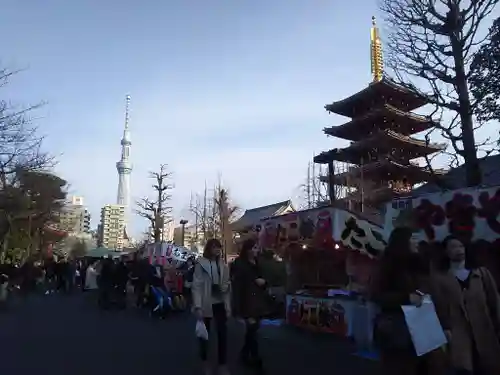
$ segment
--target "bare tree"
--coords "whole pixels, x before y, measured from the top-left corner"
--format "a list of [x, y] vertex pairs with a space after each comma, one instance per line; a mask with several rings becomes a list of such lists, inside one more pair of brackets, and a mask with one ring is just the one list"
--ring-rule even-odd
[[[227, 237], [227, 231], [230, 223], [236, 219], [241, 211], [239, 207], [232, 202], [229, 190], [223, 187], [220, 182], [209, 192], [206, 188], [203, 194], [193, 196], [190, 203], [190, 213], [195, 217], [192, 221], [196, 235], [195, 238], [200, 239], [204, 244], [208, 238], [221, 238], [225, 235]], [[207, 197], [211, 194], [211, 198]]]
[[[0, 239], [2, 246], [0, 253], [4, 254], [9, 247], [9, 242], [14, 243], [18, 241], [25, 243], [27, 248], [31, 248], [35, 218], [39, 221], [40, 217], [39, 212], [34, 210], [33, 206], [35, 197], [30, 197], [26, 188], [26, 181], [35, 179], [35, 172], [46, 170], [54, 165], [53, 158], [41, 150], [43, 137], [39, 136], [37, 127], [33, 125], [33, 119], [30, 115], [43, 104], [40, 104], [24, 107], [19, 107], [12, 104], [6, 99], [0, 99], [0, 198], [3, 202], [0, 206]], [[0, 69], [0, 89], [4, 89], [8, 83], [19, 71]], [[29, 191], [37, 191], [36, 199], [40, 202], [44, 200], [47, 187], [45, 183], [51, 179], [36, 177], [44, 183]], [[17, 230], [21, 222], [30, 224], [26, 227]]]
[[[21, 168], [25, 171], [34, 171], [48, 168], [54, 165], [53, 159], [46, 153], [41, 150], [43, 139], [39, 134], [37, 128], [33, 124], [33, 120], [29, 115], [36, 109], [42, 106], [42, 103], [22, 108], [17, 108], [8, 101], [1, 99], [0, 102], [0, 190], [14, 183], [17, 170]], [[5, 69], [0, 69], [0, 88], [5, 87], [9, 79], [19, 72]]]
[[475, 186], [481, 183], [481, 173], [477, 155], [478, 148], [489, 143], [489, 140], [476, 145], [474, 133], [473, 113], [478, 102], [469, 94], [470, 63], [475, 51], [483, 42], [478, 36], [479, 28], [500, 0], [380, 0], [382, 10], [386, 17], [389, 46], [389, 66], [394, 71], [398, 83], [426, 97], [435, 107], [433, 115], [438, 114], [441, 120], [444, 113], [451, 115], [450, 121], [436, 126], [443, 136], [449, 140], [455, 153], [465, 160], [466, 179], [468, 186]]
[[155, 242], [159, 242], [162, 241], [162, 236], [165, 224], [172, 220], [171, 214], [172, 208], [169, 204], [172, 197], [171, 192], [174, 187], [174, 185], [169, 182], [172, 177], [172, 172], [169, 172], [167, 164], [161, 164], [159, 170], [156, 172], [150, 172], [149, 177], [154, 181], [152, 187], [155, 193], [155, 198], [144, 197], [135, 203], [137, 207], [135, 211], [138, 215], [148, 220], [153, 229]]

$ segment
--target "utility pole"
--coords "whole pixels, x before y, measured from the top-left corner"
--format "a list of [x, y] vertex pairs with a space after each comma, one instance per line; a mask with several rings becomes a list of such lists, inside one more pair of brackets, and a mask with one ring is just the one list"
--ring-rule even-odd
[[[317, 196], [318, 190], [317, 191], [318, 185], [317, 187], [318, 180], [316, 172], [315, 165], [316, 163], [313, 162], [312, 165], [312, 180], [311, 178], [312, 186], [312, 199], [313, 207], [317, 207], [318, 206], [318, 202], [319, 200]], [[313, 154], [313, 158], [314, 160], [314, 156]]]
[[181, 246], [184, 247], [185, 235], [185, 227], [188, 222], [188, 220], [183, 219], [180, 221], [181, 229]]
[[310, 162], [308, 163], [307, 178], [306, 192], [307, 194], [307, 207], [309, 210], [312, 206], [311, 201], [311, 164]]
[[202, 220], [203, 226], [203, 244], [205, 244], [207, 240], [207, 189], [206, 180], [205, 183], [204, 189], [203, 206], [203, 222]]

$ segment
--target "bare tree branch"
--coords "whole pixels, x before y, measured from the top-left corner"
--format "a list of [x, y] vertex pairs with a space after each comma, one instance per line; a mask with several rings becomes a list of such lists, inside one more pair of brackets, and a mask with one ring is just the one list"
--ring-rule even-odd
[[155, 242], [161, 242], [165, 224], [172, 221], [171, 213], [173, 208], [169, 204], [172, 198], [170, 193], [173, 189], [174, 185], [168, 182], [172, 179], [172, 172], [169, 172], [167, 164], [161, 164], [158, 171], [149, 173], [149, 178], [153, 180], [152, 188], [155, 193], [155, 198], [153, 199], [146, 197], [142, 198], [136, 202], [136, 207], [135, 212], [140, 216], [148, 220], [154, 232]]
[[474, 186], [481, 183], [481, 175], [477, 155], [477, 146], [474, 135], [473, 112], [477, 102], [469, 95], [470, 62], [477, 48], [484, 41], [478, 37], [478, 31], [481, 25], [490, 14], [499, 0], [381, 0], [381, 8], [385, 15], [389, 35], [388, 40], [389, 66], [394, 73], [398, 83], [424, 96], [438, 109], [451, 114], [452, 119], [449, 123], [445, 122], [435, 128], [449, 140], [454, 151], [465, 160], [467, 185]]

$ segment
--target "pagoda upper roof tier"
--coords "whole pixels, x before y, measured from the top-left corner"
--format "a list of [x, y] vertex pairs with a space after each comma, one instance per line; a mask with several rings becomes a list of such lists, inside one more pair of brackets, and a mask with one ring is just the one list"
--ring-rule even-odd
[[389, 156], [394, 160], [410, 160], [425, 156], [445, 149], [447, 144], [439, 143], [428, 143], [425, 141], [402, 135], [390, 130], [386, 130], [376, 133], [369, 137], [353, 143], [349, 146], [345, 148], [336, 148], [319, 154], [314, 159], [315, 163], [325, 164], [332, 160], [360, 165], [380, 158], [380, 156]]
[[[413, 185], [430, 180], [433, 175], [443, 176], [447, 171], [440, 169], [435, 169], [431, 171], [429, 168], [420, 166], [414, 163], [403, 164], [389, 159], [368, 163], [360, 167], [352, 167], [346, 172], [334, 175], [333, 178], [333, 183], [337, 185], [341, 185], [357, 187], [363, 184], [361, 178], [367, 181], [406, 181], [408, 184]], [[320, 179], [323, 182], [328, 182], [329, 176], [321, 176]]]
[[354, 118], [350, 122], [337, 126], [328, 127], [323, 130], [325, 134], [339, 138], [355, 141], [360, 140], [372, 134], [381, 130], [392, 130], [404, 135], [410, 135], [427, 130], [436, 125], [436, 124], [429, 116], [425, 116], [403, 111], [389, 104], [385, 104], [380, 107], [359, 117]]
[[428, 102], [426, 98], [413, 91], [398, 84], [385, 76], [382, 80], [372, 83], [367, 87], [349, 97], [339, 101], [334, 102], [325, 106], [326, 111], [353, 118], [359, 116], [368, 112], [374, 108], [379, 107], [384, 104], [389, 104], [398, 109], [408, 112], [423, 106]]
[[367, 192], [366, 191], [362, 192], [359, 190], [349, 193], [344, 199], [348, 201], [350, 200], [354, 201], [359, 202], [363, 201], [364, 204], [373, 205], [377, 205], [383, 202], [387, 202], [393, 199], [402, 197], [407, 196], [411, 194], [411, 190], [401, 189], [402, 190], [395, 189], [390, 186], [376, 188]]

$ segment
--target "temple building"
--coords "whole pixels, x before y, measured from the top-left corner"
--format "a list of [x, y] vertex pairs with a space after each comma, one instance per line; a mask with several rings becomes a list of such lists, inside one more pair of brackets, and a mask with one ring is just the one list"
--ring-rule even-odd
[[[414, 186], [430, 180], [433, 173], [439, 175], [445, 172], [440, 170], [431, 170], [421, 166], [415, 160], [446, 149], [446, 144], [432, 143], [415, 138], [411, 135], [433, 128], [436, 124], [429, 116], [420, 115], [410, 112], [427, 104], [426, 98], [397, 84], [383, 74], [382, 46], [379, 31], [373, 17], [371, 32], [371, 62], [373, 81], [365, 88], [349, 97], [325, 106], [326, 111], [351, 118], [351, 120], [341, 125], [325, 128], [323, 133], [351, 142], [348, 147], [329, 150], [321, 153], [314, 158], [314, 163], [328, 164], [328, 175], [321, 178], [323, 182], [328, 183], [331, 203], [336, 206], [367, 214], [371, 219], [375, 219], [384, 203], [400, 195], [405, 195], [411, 192]], [[343, 173], [335, 173], [334, 162], [349, 165]], [[340, 197], [336, 193], [339, 186], [343, 188], [344, 195]]]

